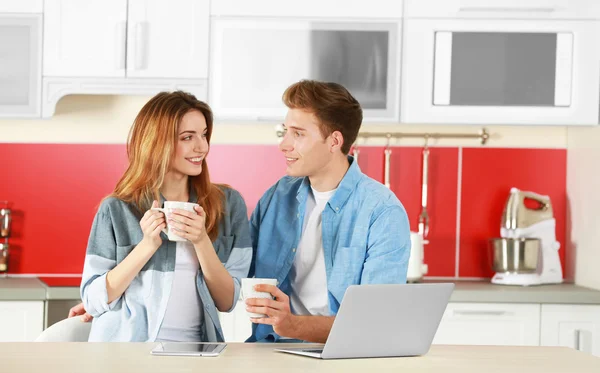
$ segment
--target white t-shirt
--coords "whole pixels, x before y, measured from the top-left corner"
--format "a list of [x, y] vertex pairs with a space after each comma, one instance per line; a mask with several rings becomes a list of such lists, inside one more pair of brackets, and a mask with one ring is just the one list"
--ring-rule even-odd
[[177, 242], [176, 247], [176, 261], [173, 281], [169, 299], [167, 305], [165, 316], [161, 325], [156, 341], [199, 342], [201, 337], [201, 328], [203, 320], [203, 305], [197, 290], [196, 280], [199, 268], [199, 262], [193, 246], [190, 242]]
[[303, 233], [301, 237], [290, 273], [291, 287], [290, 300], [292, 312], [297, 315], [313, 315], [330, 316], [329, 308], [327, 282], [322, 237], [321, 215], [327, 203], [337, 189], [325, 192], [318, 192], [311, 187], [312, 192], [307, 198], [305, 214], [303, 225]]

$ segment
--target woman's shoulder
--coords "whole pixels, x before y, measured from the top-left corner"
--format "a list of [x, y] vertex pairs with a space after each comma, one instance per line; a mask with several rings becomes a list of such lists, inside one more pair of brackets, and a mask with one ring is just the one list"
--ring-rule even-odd
[[226, 201], [227, 200], [243, 200], [241, 193], [237, 190], [228, 185], [224, 184], [214, 184], [224, 193]]
[[121, 208], [125, 205], [127, 205], [127, 203], [113, 196], [106, 196], [101, 202], [99, 208], [99, 212], [108, 212], [117, 208]]
[[114, 217], [118, 216], [129, 215], [137, 211], [137, 209], [131, 204], [113, 196], [108, 196], [102, 200], [98, 209], [98, 214], [103, 215]]
[[246, 210], [246, 205], [245, 201], [243, 197], [239, 191], [227, 185], [217, 184], [218, 187], [223, 191], [225, 198], [225, 205], [227, 210], [230, 211], [240, 210], [241, 209]]

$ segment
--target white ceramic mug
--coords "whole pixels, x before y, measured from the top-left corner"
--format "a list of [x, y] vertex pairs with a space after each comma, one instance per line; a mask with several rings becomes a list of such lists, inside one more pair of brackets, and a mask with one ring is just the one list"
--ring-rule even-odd
[[[271, 293], [265, 292], [261, 292], [254, 290], [254, 286], [260, 284], [264, 284], [277, 286], [279, 282], [275, 279], [267, 278], [242, 278], [242, 287], [241, 291], [244, 302], [250, 298], [263, 298], [272, 299]], [[267, 317], [267, 315], [259, 313], [255, 313], [246, 311], [247, 315], [251, 318], [260, 318]]]
[[193, 207], [199, 205], [195, 203], [174, 201], [165, 201], [163, 208], [154, 207], [150, 209], [156, 211], [161, 211], [165, 216], [166, 224], [167, 228], [162, 230], [167, 236], [170, 241], [177, 241], [184, 242], [188, 240], [179, 236], [175, 232], [169, 224], [168, 220], [170, 219], [171, 215], [173, 209], [179, 209], [188, 211], [196, 213]]

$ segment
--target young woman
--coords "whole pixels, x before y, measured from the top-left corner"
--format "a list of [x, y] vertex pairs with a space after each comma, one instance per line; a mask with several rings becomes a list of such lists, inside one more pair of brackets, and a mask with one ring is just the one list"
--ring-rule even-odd
[[[93, 222], [86, 254], [81, 289], [84, 309], [94, 318], [89, 341], [224, 341], [217, 311], [232, 311], [239, 296], [241, 278], [248, 274], [252, 253], [246, 206], [240, 194], [229, 187], [211, 183], [206, 161], [213, 127], [213, 117], [209, 106], [184, 92], [162, 93], [152, 98], [142, 109], [133, 123], [128, 141], [129, 166], [117, 184], [113, 193], [102, 202]], [[177, 209], [170, 214], [169, 227], [186, 242], [170, 241], [162, 231], [167, 225], [165, 214], [150, 208], [160, 206], [165, 201], [197, 202], [194, 212]]]

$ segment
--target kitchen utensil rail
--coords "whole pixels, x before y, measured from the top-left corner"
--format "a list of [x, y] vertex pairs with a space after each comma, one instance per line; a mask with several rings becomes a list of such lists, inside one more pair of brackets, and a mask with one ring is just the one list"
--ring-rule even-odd
[[427, 140], [444, 139], [479, 139], [482, 145], [484, 145], [488, 142], [490, 135], [487, 129], [483, 128], [477, 133], [421, 133], [399, 132], [362, 132], [358, 134], [358, 138], [364, 138], [362, 139], [379, 137], [390, 138], [422, 138]]

